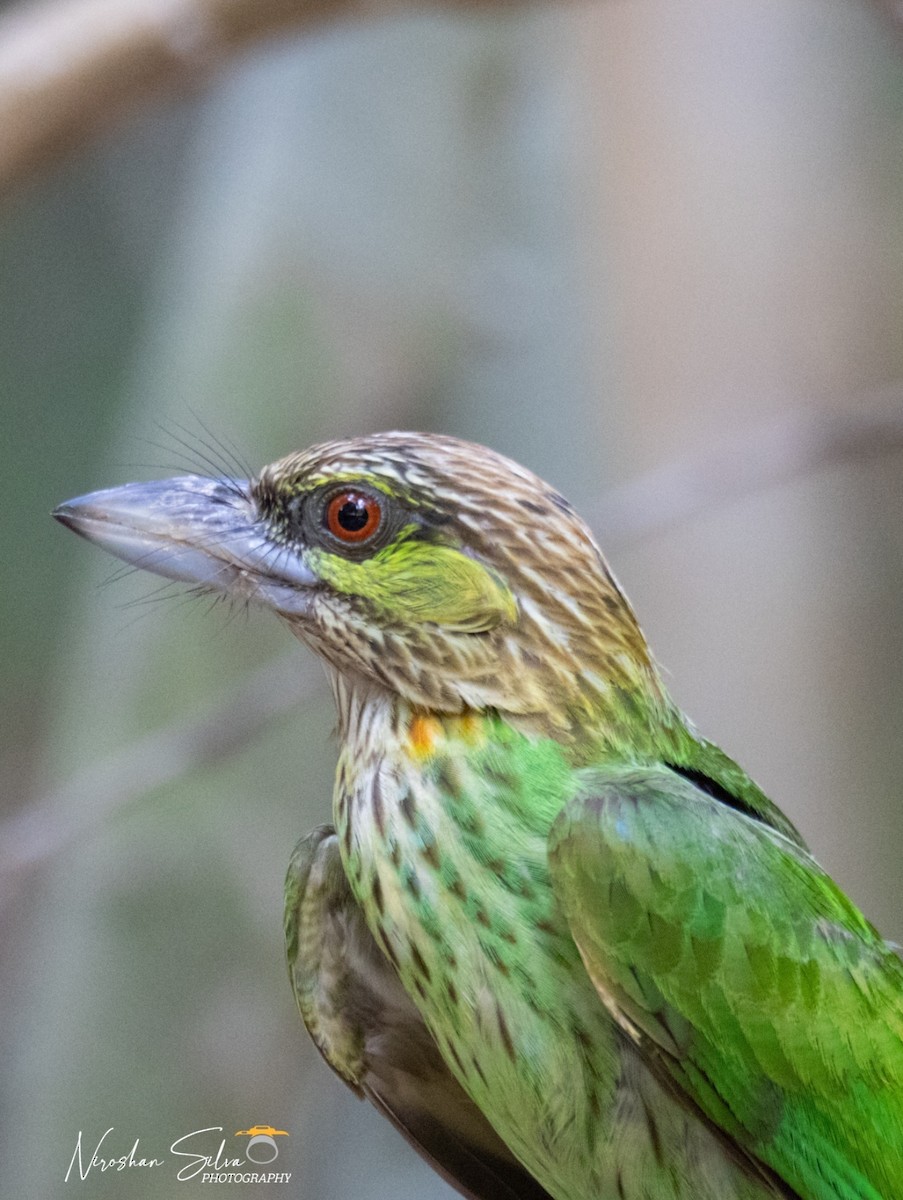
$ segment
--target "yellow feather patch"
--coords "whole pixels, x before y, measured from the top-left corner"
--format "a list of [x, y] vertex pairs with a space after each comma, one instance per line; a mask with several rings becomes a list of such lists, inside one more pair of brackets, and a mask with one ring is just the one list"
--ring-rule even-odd
[[427, 715], [415, 715], [411, 720], [408, 730], [407, 750], [410, 756], [419, 760], [427, 758], [433, 753], [436, 743], [443, 731], [441, 723], [437, 718]]
[[513, 595], [498, 575], [483, 564], [452, 547], [409, 540], [402, 537], [370, 558], [355, 562], [336, 554], [320, 550], [310, 555], [311, 566], [323, 580], [337, 591], [366, 598], [393, 619], [418, 624], [432, 622], [451, 632], [475, 633], [490, 630], [503, 622], [514, 623], [517, 616], [517, 605]]
[[450, 742], [460, 741], [470, 748], [485, 743], [487, 736], [484, 719], [480, 715], [470, 712], [462, 714], [438, 716], [427, 712], [418, 712], [412, 716], [407, 729], [406, 749], [410, 757], [421, 761], [428, 758], [437, 751], [441, 742], [445, 747]]

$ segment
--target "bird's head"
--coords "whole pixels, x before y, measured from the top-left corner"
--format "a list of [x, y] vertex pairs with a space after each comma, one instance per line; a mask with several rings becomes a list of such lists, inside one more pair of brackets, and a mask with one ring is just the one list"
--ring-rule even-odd
[[389, 690], [414, 707], [444, 712], [491, 708], [563, 731], [595, 720], [616, 698], [666, 703], [647, 649], [631, 610], [583, 521], [563, 497], [526, 469], [483, 447], [439, 435], [391, 432], [327, 443], [281, 459], [248, 481], [191, 476], [106, 490], [63, 504], [54, 514], [67, 525], [126, 560], [159, 574], [258, 602], [277, 611], [346, 684]]

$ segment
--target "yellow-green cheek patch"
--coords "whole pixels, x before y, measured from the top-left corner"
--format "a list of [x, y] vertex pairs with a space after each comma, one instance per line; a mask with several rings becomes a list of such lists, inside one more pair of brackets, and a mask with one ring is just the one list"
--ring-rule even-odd
[[514, 622], [518, 611], [514, 597], [501, 580], [485, 566], [449, 547], [415, 542], [403, 542], [385, 548], [371, 559], [355, 562], [322, 550], [309, 552], [310, 565], [323, 581], [339, 592], [365, 598], [394, 620], [416, 624], [430, 622], [455, 632], [479, 632], [488, 630], [505, 621]]

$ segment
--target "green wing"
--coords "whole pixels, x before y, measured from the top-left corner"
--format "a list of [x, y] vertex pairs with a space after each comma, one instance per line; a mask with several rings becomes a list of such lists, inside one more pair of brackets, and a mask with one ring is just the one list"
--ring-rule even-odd
[[393, 1123], [423, 1158], [463, 1195], [474, 1200], [552, 1200], [514, 1156], [448, 1070], [416, 1007], [404, 991], [393, 968], [379, 950], [352, 895], [342, 867], [334, 829], [323, 825], [299, 843], [293, 854], [286, 880], [285, 931], [290, 980], [304, 1023], [325, 1060], [357, 1094], [368, 1097]]
[[903, 963], [805, 850], [774, 829], [721, 803], [667, 768], [599, 773], [556, 820], [549, 849], [554, 885], [587, 969], [604, 1001], [653, 1062], [714, 1123], [809, 1200], [899, 1200], [903, 1195]]

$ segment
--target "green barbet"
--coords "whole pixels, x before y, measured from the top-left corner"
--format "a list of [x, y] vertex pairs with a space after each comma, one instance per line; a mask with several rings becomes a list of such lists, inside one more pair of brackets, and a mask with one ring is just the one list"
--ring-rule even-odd
[[102, 491], [64, 504], [54, 514], [69, 527], [143, 569], [271, 607], [326, 664], [336, 700], [340, 740], [333, 821], [298, 844], [286, 880], [286, 937], [291, 980], [303, 1019], [326, 1060], [353, 1089], [368, 1096], [455, 1187], [470, 1197], [575, 1200], [899, 1200], [903, 1195], [903, 963], [811, 857], [794, 826], [731, 759], [697, 734], [663, 686], [635, 617], [584, 523], [565, 499], [527, 470], [485, 448], [437, 435], [386, 433], [314, 447], [266, 467], [254, 481], [193, 476]]

